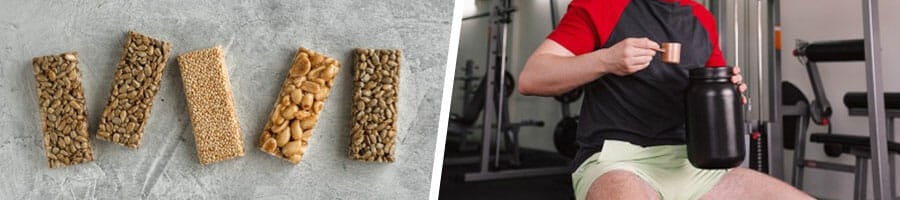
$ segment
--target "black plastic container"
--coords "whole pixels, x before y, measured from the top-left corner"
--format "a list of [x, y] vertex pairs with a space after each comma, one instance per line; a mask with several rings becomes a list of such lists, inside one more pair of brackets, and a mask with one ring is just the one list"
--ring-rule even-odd
[[702, 68], [690, 69], [690, 85], [685, 95], [688, 158], [695, 167], [705, 169], [726, 169], [738, 166], [745, 159], [745, 138], [743, 122], [743, 106], [741, 102], [741, 96], [735, 84], [731, 83], [732, 67]]

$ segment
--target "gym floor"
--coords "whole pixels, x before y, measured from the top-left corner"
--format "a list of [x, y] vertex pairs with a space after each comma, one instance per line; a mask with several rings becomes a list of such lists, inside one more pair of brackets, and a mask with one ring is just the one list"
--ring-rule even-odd
[[[518, 199], [522, 200], [535, 199], [545, 200], [550, 199], [574, 199], [571, 183], [571, 178], [569, 174], [488, 181], [472, 182], [463, 182], [464, 173], [479, 171], [479, 163], [462, 165], [444, 166], [442, 172], [439, 199], [446, 200], [463, 199], [468, 200], [491, 199]], [[522, 165], [516, 168], [526, 168], [556, 166], [567, 166], [569, 160], [554, 152], [529, 149], [521, 149], [522, 158]], [[445, 159], [466, 156], [477, 156], [481, 151], [471, 151], [461, 152], [453, 148], [446, 148]], [[447, 147], [457, 147], [454, 143], [448, 142]]]

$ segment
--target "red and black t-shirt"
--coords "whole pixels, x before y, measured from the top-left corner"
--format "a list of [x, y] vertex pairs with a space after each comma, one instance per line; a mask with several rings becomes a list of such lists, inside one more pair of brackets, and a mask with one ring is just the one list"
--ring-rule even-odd
[[725, 61], [719, 48], [714, 19], [709, 11], [699, 4], [690, 0], [572, 0], [559, 26], [548, 37], [576, 55], [584, 54], [603, 48], [607, 48], [627, 38], [636, 37], [645, 37], [658, 43], [667, 42], [678, 42], [682, 44], [680, 65], [663, 63], [656, 57], [648, 67], [643, 70], [628, 76], [605, 75], [583, 86], [585, 90], [577, 136], [577, 142], [581, 147], [573, 164], [578, 165], [593, 154], [600, 151], [605, 138], [627, 141], [640, 146], [685, 144], [684, 93], [688, 85], [688, 72], [691, 68], [725, 66]]

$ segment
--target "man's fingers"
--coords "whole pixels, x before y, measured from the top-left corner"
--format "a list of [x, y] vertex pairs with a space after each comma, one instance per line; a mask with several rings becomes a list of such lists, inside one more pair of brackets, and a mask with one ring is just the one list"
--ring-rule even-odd
[[735, 65], [732, 69], [733, 70], [733, 74], [736, 75], [740, 74], [741, 72], [741, 70], [739, 66]]
[[731, 77], [731, 82], [735, 84], [742, 84], [742, 76], [740, 75], [735, 75]]
[[639, 64], [648, 64], [652, 61], [653, 57], [651, 56], [639, 56], [634, 58], [637, 62]]
[[657, 51], [648, 48], [634, 47], [632, 48], [627, 48], [626, 51], [625, 56], [627, 57], [631, 57], [650, 56], [655, 56], [656, 52]]
[[742, 95], [742, 104], [747, 104], [747, 100], [746, 96]]
[[647, 38], [638, 38], [638, 39], [635, 43], [636, 46], [642, 48], [654, 49], [658, 49], [660, 48], [659, 44]]
[[748, 89], [746, 85], [747, 84], [740, 84], [739, 88], [739, 92], [742, 93], [746, 92], [747, 88]]
[[633, 68], [633, 66], [649, 65], [653, 58], [652, 56], [639, 56], [635, 57], [631, 57], [626, 59], [626, 63], [629, 68]]

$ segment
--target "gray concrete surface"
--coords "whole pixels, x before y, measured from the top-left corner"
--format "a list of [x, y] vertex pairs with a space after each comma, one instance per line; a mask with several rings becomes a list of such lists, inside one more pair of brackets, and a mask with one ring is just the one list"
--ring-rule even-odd
[[[152, 1], [62, 1], [3, 0], [0, 4], [0, 199], [403, 199], [427, 199], [436, 136], [453, 1], [390, 0], [386, 1], [182, 1], [176, 0]], [[134, 150], [92, 138], [96, 161], [60, 169], [49, 169], [43, 153], [31, 58], [68, 51], [79, 51], [87, 102], [90, 130], [93, 135], [110, 88], [113, 74], [128, 29], [133, 30], [173, 43], [173, 47], [140, 149]], [[348, 159], [351, 52], [354, 47], [399, 48], [404, 51], [398, 125], [397, 162], [390, 164], [364, 163]], [[343, 63], [304, 160], [296, 166], [263, 153], [255, 148], [255, 143], [269, 113], [293, 55], [300, 45], [337, 58]], [[205, 166], [199, 166], [179, 71], [173, 55], [221, 44], [226, 50], [226, 61], [247, 151], [245, 157]]]

